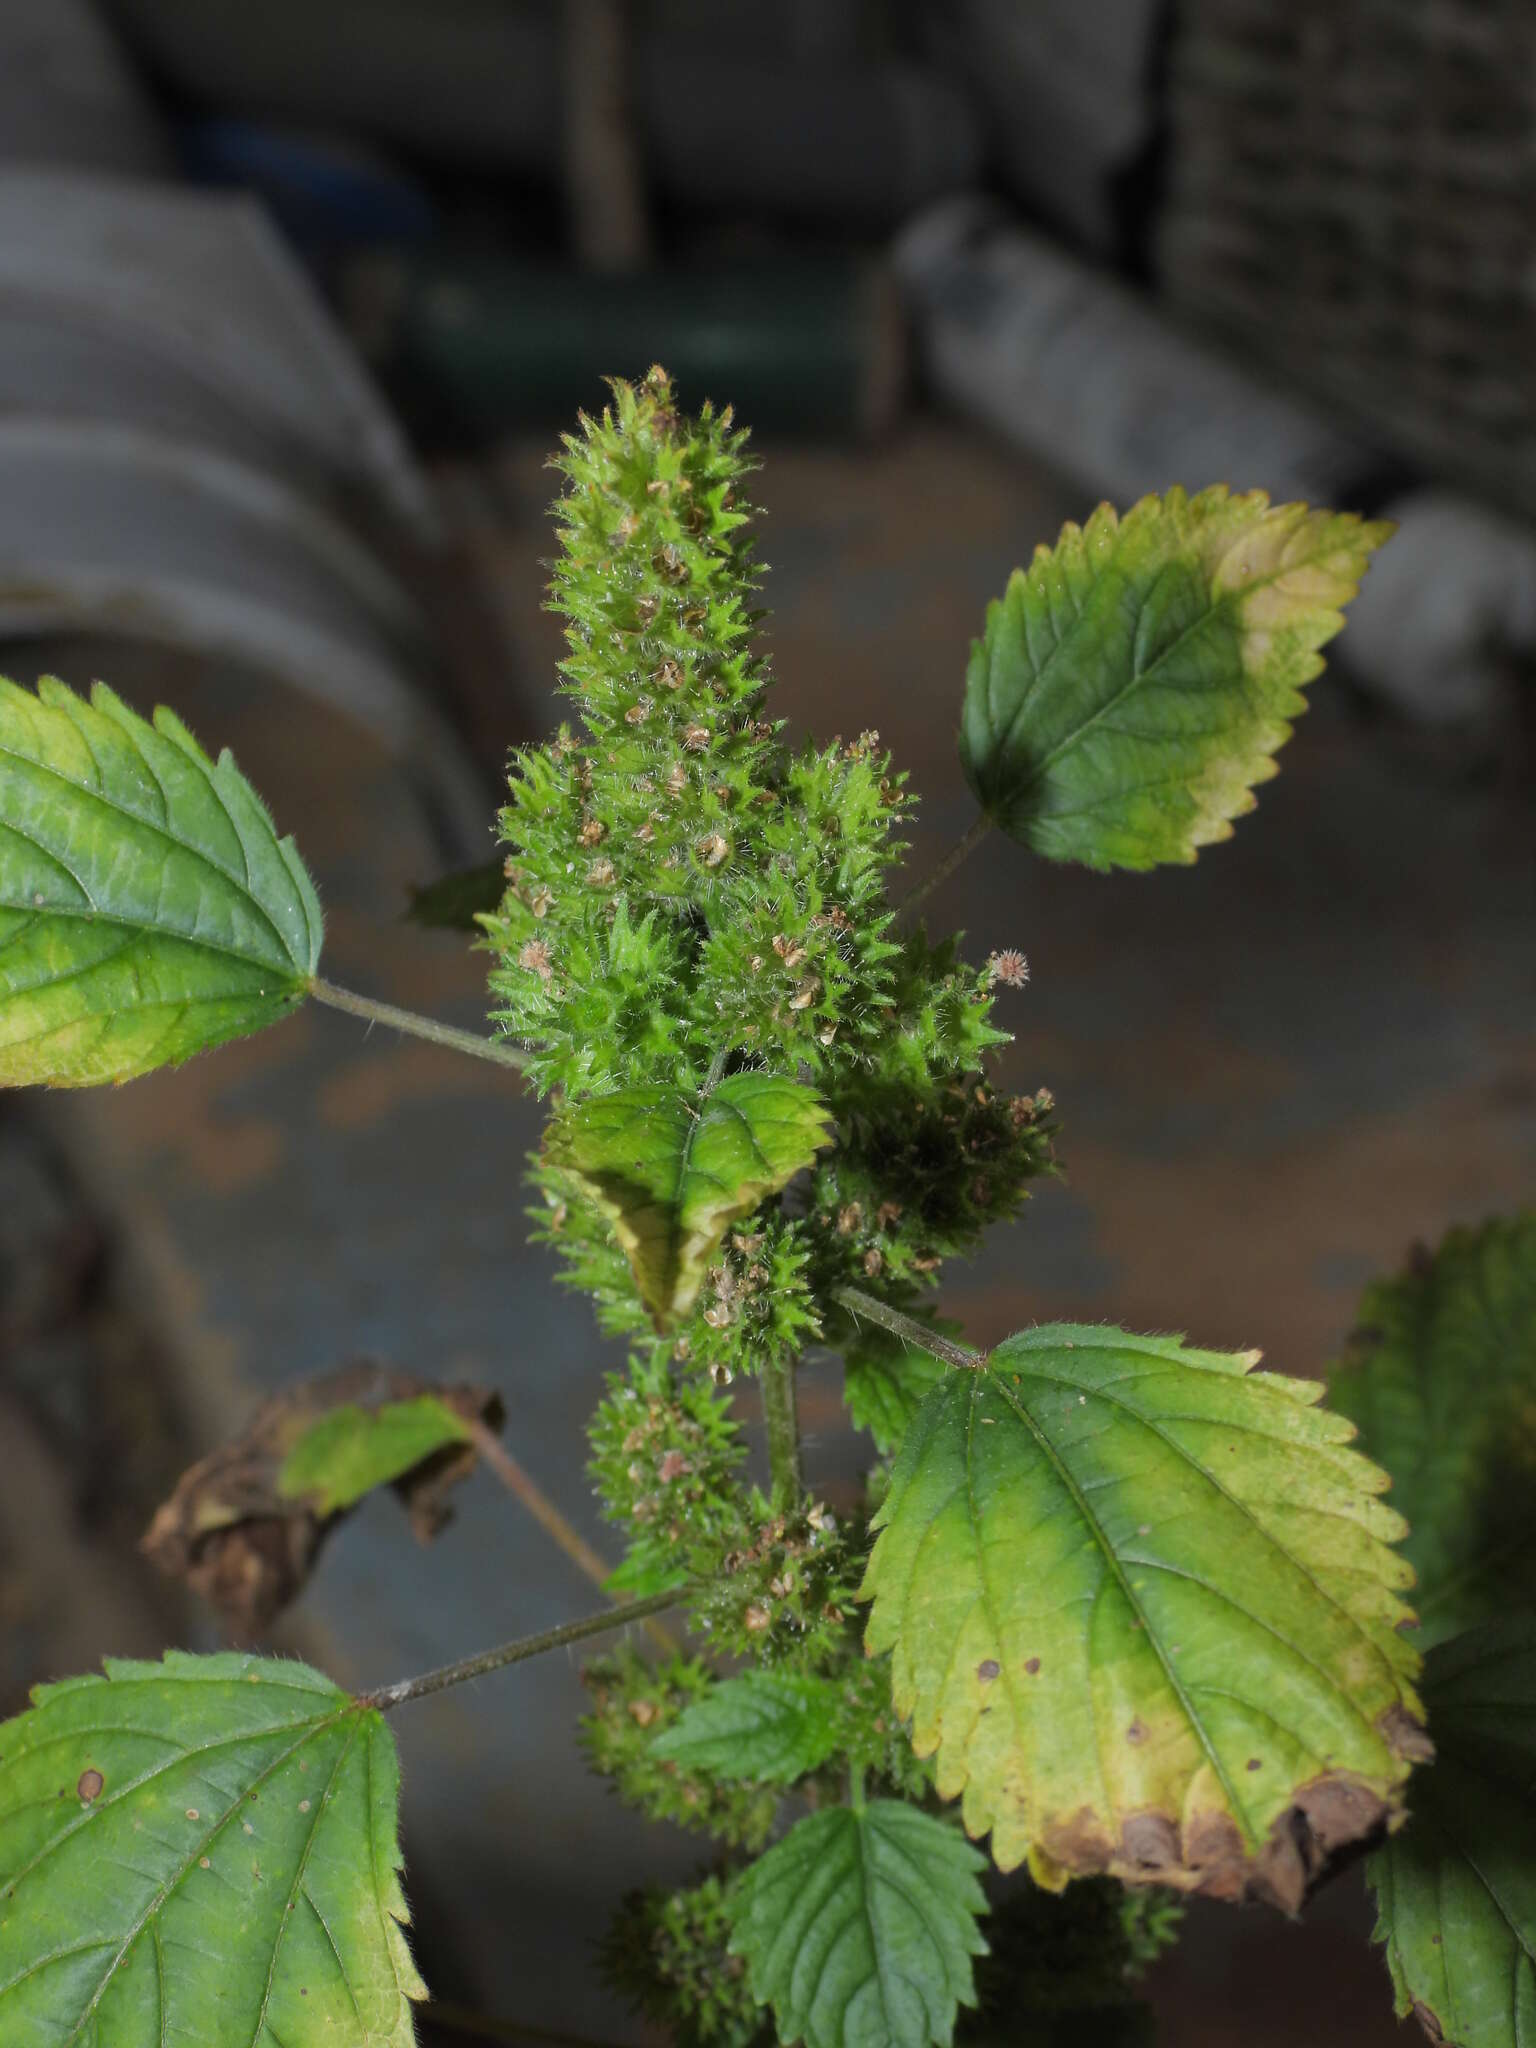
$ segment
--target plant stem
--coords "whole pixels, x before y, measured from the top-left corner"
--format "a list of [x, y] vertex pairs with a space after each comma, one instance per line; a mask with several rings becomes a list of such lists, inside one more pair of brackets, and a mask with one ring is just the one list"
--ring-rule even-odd
[[507, 1067], [519, 1069], [527, 1065], [526, 1055], [503, 1042], [447, 1025], [403, 1009], [359, 995], [315, 977], [309, 982], [309, 993], [320, 1003], [374, 1023], [382, 1023], [403, 1033]]
[[912, 888], [900, 901], [897, 907], [903, 914], [914, 910], [947, 880], [989, 835], [992, 829], [992, 821], [983, 812], [973, 823], [960, 840], [954, 844], [927, 877]]
[[766, 1362], [759, 1375], [762, 1404], [767, 1430], [772, 1502], [780, 1513], [797, 1505], [803, 1489], [795, 1385], [796, 1360], [789, 1358]]
[[635, 1622], [679, 1604], [686, 1595], [678, 1589], [653, 1595], [495, 1647], [423, 1675], [360, 1695], [358, 1703], [385, 1711], [567, 1645]]
[[833, 1297], [854, 1314], [871, 1322], [957, 1369], [976, 1370], [985, 1364], [986, 1355], [943, 1336], [917, 1320], [857, 1288], [845, 1286], [833, 1290]]
[[[586, 1577], [602, 1592], [611, 1570], [519, 1462], [510, 1453], [493, 1430], [475, 1417], [468, 1424], [474, 1447], [483, 1462]], [[646, 1633], [665, 1651], [674, 1651], [677, 1646], [669, 1632], [655, 1619], [645, 1620]]]

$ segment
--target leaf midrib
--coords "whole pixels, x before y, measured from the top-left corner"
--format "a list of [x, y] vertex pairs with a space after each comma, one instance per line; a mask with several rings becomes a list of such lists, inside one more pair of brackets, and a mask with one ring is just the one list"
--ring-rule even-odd
[[[1021, 795], [1033, 790], [1059, 760], [1081, 743], [1085, 736], [1145, 684], [1155, 680], [1160, 670], [1197, 631], [1207, 628], [1226, 606], [1235, 609], [1235, 598], [1241, 593], [1229, 592], [1212, 602], [1144, 669], [1133, 669], [1129, 679], [1048, 752], [1018, 787]], [[1053, 667], [1082, 629], [1082, 615], [1080, 611], [1068, 634], [1048, 659], [1046, 669]], [[1018, 712], [1009, 720], [1003, 743], [1012, 746], [1024, 708], [1022, 704]], [[1136, 619], [1138, 627], [1145, 610], [1145, 598], [1137, 604]], [[1257, 582], [1241, 592], [1261, 586]]]
[[[94, 907], [87, 911], [49, 905], [40, 908], [33, 902], [20, 903], [0, 896], [0, 910], [28, 914], [35, 923], [56, 919], [111, 927], [155, 940], [227, 957], [249, 967], [265, 969], [277, 977], [289, 972], [299, 988], [308, 985], [309, 974], [288, 956], [288, 968], [218, 942], [183, 933], [166, 926], [150, 924]], [[70, 976], [59, 976], [35, 985], [38, 989], [52, 988], [67, 979], [106, 964], [118, 955], [111, 955], [80, 969], [71, 970]], [[12, 934], [9, 944], [24, 935], [24, 930]]]
[[[321, 1725], [308, 1718], [302, 1722], [277, 1724], [261, 1729], [243, 1731], [234, 1736], [189, 1748], [179, 1745], [175, 1755], [156, 1765], [113, 1793], [97, 1799], [79, 1818], [45, 1844], [31, 1862], [10, 1875], [0, 1871], [0, 1888], [10, 1891], [32, 1875], [50, 1855], [82, 1831], [92, 1820], [189, 1758], [199, 1757], [277, 1735]], [[16, 1762], [35, 1754], [47, 1744], [38, 1744], [17, 1754]], [[65, 1732], [69, 1734], [112, 1734], [117, 1730], [87, 1730]], [[339, 1719], [345, 1708], [339, 1710], [328, 1719]], [[174, 1739], [162, 1735], [155, 1739], [169, 1742]], [[7, 1987], [0, 1985], [0, 1997]]]
[[[1251, 1525], [1266, 1544], [1302, 1575], [1319, 1598], [1331, 1608], [1370, 1649], [1396, 1690], [1397, 1673], [1378, 1646], [1339, 1600], [1325, 1589], [1309, 1567], [1269, 1531], [1247, 1503], [1227, 1489], [1217, 1475], [1150, 1418], [1105, 1388], [1083, 1386], [1081, 1382], [1058, 1377], [1031, 1367], [1030, 1376], [1050, 1385], [1100, 1399], [1143, 1427], [1194, 1472]], [[1261, 1621], [1233, 1597], [1186, 1573], [1180, 1573], [1235, 1607], [1285, 1646], [1298, 1660], [1317, 1672], [1367, 1729], [1374, 1733], [1374, 1724], [1361, 1710], [1340, 1680], [1325, 1670], [1271, 1626]], [[1178, 1569], [1152, 1559], [1149, 1568], [1171, 1571]], [[1313, 1507], [1310, 1511], [1327, 1515], [1330, 1511]], [[1236, 1422], [1232, 1427], [1242, 1433], [1244, 1425]], [[1334, 1515], [1333, 1519], [1351, 1519]]]
[[[308, 970], [295, 959], [292, 949], [269, 912], [253, 892], [249, 856], [242, 833], [214, 779], [197, 763], [188, 760], [203, 776], [210, 793], [228, 821], [242, 852], [245, 876], [238, 877], [213, 857], [178, 836], [169, 826], [146, 819], [100, 789], [92, 789], [56, 768], [33, 759], [0, 742], [0, 758], [8, 759], [39, 775], [48, 777], [64, 788], [150, 833], [203, 867], [253, 906], [267, 926], [279, 948], [297, 974], [304, 975]], [[95, 903], [91, 892], [55, 851], [10, 819], [5, 819], [6, 828], [68, 873], [89, 901]], [[150, 768], [152, 777], [161, 789], [168, 816], [172, 808], [167, 794]], [[273, 850], [278, 849], [275, 832], [271, 835]], [[97, 912], [99, 916], [110, 917], [111, 913]], [[138, 927], [154, 931], [158, 927]], [[127, 921], [117, 917], [118, 924]]]
[[[248, 1798], [309, 1742], [357, 1710], [350, 1701], [346, 1706], [320, 1721], [307, 1723], [304, 1733], [254, 1779], [243, 1785], [238, 1795], [204, 1837], [194, 1846], [173, 1878], [163, 1885], [122, 1939], [115, 1956], [62, 2048], [72, 2048], [147, 1925], [156, 1924], [160, 1912]], [[200, 1745], [174, 1761], [205, 1754], [208, 1748], [237, 1746], [236, 1740], [216, 1745]], [[270, 1730], [254, 1734], [247, 1732], [237, 1741], [255, 1741]], [[79, 1829], [72, 1829], [48, 1846], [73, 1837]], [[29, 1868], [35, 1871], [41, 1857]]]
[[[1088, 732], [1145, 683], [1155, 678], [1158, 670], [1170, 659], [1191, 635], [1205, 627], [1226, 606], [1236, 609], [1237, 601], [1274, 582], [1300, 565], [1288, 562], [1267, 576], [1256, 578], [1208, 603], [1198, 616], [1145, 669], [1134, 670], [1128, 680], [1078, 726], [1053, 748], [1018, 786], [1019, 797], [1031, 791], [1065, 753], [1077, 746]], [[1001, 744], [1011, 746], [1036, 687], [1043, 683], [1083, 629], [1083, 607], [1076, 605], [1073, 623], [1032, 678], [1032, 683], [1001, 734]], [[1138, 625], [1145, 608], [1145, 600], [1137, 604], [1136, 617]], [[1273, 508], [1266, 507], [1254, 524], [1258, 526]], [[1182, 564], [1200, 574], [1199, 561]], [[1119, 526], [1117, 540], [1124, 538], [1124, 525]], [[1093, 589], [1099, 588], [1100, 578], [1095, 578]], [[1180, 558], [1173, 556], [1164, 569]], [[1108, 574], [1112, 565], [1107, 564], [1102, 574]]]
[[[1073, 1474], [1046, 1433], [995, 1370], [976, 1378], [989, 1377], [1034, 1439], [1076, 1507], [1132, 1613], [1141, 1622], [1141, 1630], [1157, 1658], [1168, 1685], [1192, 1729], [1251, 1849], [1257, 1849], [1260, 1840], [1223, 1762], [1147, 1616], [1118, 1557]], [[1048, 1380], [1048, 1384], [1067, 1384]]]

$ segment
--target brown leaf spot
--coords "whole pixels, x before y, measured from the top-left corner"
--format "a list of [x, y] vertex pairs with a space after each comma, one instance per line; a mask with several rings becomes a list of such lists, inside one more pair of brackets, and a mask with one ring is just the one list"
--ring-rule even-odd
[[1415, 1999], [1412, 2009], [1424, 2032], [1431, 2042], [1438, 2044], [1444, 2043], [1445, 2036], [1436, 2015], [1421, 2001]]
[[94, 1768], [89, 1768], [80, 1775], [76, 1788], [78, 1797], [84, 1802], [88, 1803], [95, 1800], [103, 1790], [105, 1781], [102, 1773]]
[[1049, 1860], [1074, 1875], [1103, 1873], [1108, 1870], [1113, 1859], [1113, 1845], [1100, 1820], [1090, 1809], [1085, 1807], [1070, 1817], [1048, 1819], [1041, 1830], [1040, 1844]]
[[1262, 1760], [1256, 1757], [1248, 1760], [1245, 1767], [1248, 1772], [1256, 1772], [1262, 1768]]
[[1244, 1898], [1250, 1870], [1244, 1838], [1231, 1816], [1224, 1812], [1209, 1812], [1195, 1815], [1184, 1832], [1183, 1859], [1200, 1895], [1235, 1902]]
[[1148, 1811], [1130, 1816], [1122, 1825], [1120, 1853], [1124, 1863], [1141, 1872], [1160, 1874], [1176, 1866], [1180, 1860], [1180, 1845], [1177, 1827], [1167, 1816]]
[[1126, 1741], [1134, 1746], [1138, 1746], [1147, 1740], [1150, 1732], [1137, 1716], [1126, 1730]]
[[1297, 1789], [1292, 1805], [1278, 1817], [1248, 1876], [1244, 1895], [1271, 1903], [1288, 1913], [1297, 1912], [1309, 1893], [1337, 1861], [1380, 1837], [1391, 1818], [1391, 1808], [1375, 1790], [1358, 1778], [1340, 1773], [1327, 1773]]
[[1041, 1659], [1037, 1656], [1027, 1659], [1024, 1666], [1025, 1672], [1030, 1675], [1036, 1675], [1041, 1670]]
[[1395, 1754], [1413, 1763], [1426, 1763], [1433, 1760], [1435, 1753], [1434, 1744], [1424, 1727], [1400, 1703], [1396, 1703], [1377, 1718], [1376, 1727]]
[[996, 1659], [988, 1658], [983, 1660], [978, 1664], [976, 1673], [978, 1680], [984, 1683], [992, 1683], [1000, 1674], [1000, 1664]]

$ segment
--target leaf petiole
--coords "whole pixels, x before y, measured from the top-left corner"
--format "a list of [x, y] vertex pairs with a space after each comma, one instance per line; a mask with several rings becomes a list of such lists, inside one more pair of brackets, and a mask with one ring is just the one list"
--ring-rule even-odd
[[406, 1010], [353, 993], [316, 976], [308, 984], [308, 993], [318, 1002], [373, 1023], [381, 1023], [408, 1035], [505, 1066], [520, 1069], [527, 1065], [526, 1055], [501, 1041], [446, 1025]]
[[425, 1674], [359, 1696], [359, 1704], [383, 1711], [458, 1685], [522, 1661], [651, 1616], [681, 1603], [687, 1590], [674, 1588], [505, 1643]]
[[903, 914], [913, 911], [941, 886], [987, 838], [993, 828], [993, 822], [986, 813], [981, 813], [963, 836], [947, 852], [932, 871], [901, 898], [896, 908]]
[[986, 1355], [935, 1332], [931, 1328], [860, 1289], [844, 1286], [832, 1290], [833, 1297], [857, 1317], [863, 1318], [954, 1368], [974, 1371], [985, 1365]]

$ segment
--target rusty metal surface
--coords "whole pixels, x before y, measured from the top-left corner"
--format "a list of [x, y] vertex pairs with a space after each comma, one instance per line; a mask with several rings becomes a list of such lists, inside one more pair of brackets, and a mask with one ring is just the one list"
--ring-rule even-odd
[[[1111, 879], [1040, 865], [999, 841], [976, 857], [931, 909], [968, 926], [974, 951], [1017, 942], [1031, 955], [1034, 982], [1012, 999], [1012, 1076], [1058, 1092], [1068, 1177], [945, 1291], [980, 1340], [1038, 1318], [1071, 1315], [1261, 1347], [1281, 1370], [1318, 1371], [1345, 1334], [1361, 1282], [1419, 1238], [1530, 1197], [1536, 1160], [1535, 968], [1530, 823], [1354, 722], [1327, 681], [1257, 813], [1190, 871]], [[130, 1227], [181, 1333], [209, 1431], [281, 1381], [370, 1348], [415, 1371], [489, 1378], [507, 1401], [510, 1445], [598, 1548], [611, 1548], [582, 1475], [582, 1427], [609, 1352], [524, 1238], [518, 1178], [540, 1116], [503, 1075], [317, 1011], [184, 1070], [56, 1105], [82, 1169]], [[934, 857], [970, 817], [951, 743], [967, 641], [1009, 568], [1082, 501], [953, 432], [926, 427], [876, 459], [773, 450], [760, 484], [779, 712], [823, 736], [877, 726], [924, 791], [917, 861]], [[407, 1843], [423, 1929], [443, 1991], [560, 2031], [637, 2038], [592, 1982], [589, 1939], [618, 1894], [644, 1872], [686, 1873], [699, 1850], [621, 1811], [582, 1771], [570, 1726], [580, 1698], [573, 1661], [533, 1665], [417, 1708], [403, 1722]], [[327, 907], [332, 978], [469, 1025], [482, 1012], [482, 964], [450, 940], [397, 925], [404, 885], [430, 873], [430, 842], [392, 763], [321, 705], [285, 700], [281, 719], [217, 672], [137, 668], [113, 677], [139, 705], [153, 692], [195, 707], [203, 731], [229, 743], [306, 852]], [[591, 1589], [482, 1474], [435, 1552], [416, 1552], [396, 1516], [366, 1512], [343, 1535], [298, 1614], [299, 1642], [347, 1682], [379, 1681], [586, 1608]], [[1152, 1988], [1176, 2048], [1254, 2047], [1385, 2048], [1398, 2037], [1353, 1880], [1297, 1929], [1263, 1914], [1206, 1913]], [[500, 464], [502, 595], [525, 675], [550, 676], [554, 626], [540, 611], [548, 478], [531, 448]], [[832, 1485], [858, 1464], [826, 1369], [814, 1368], [805, 1387], [812, 1473]], [[554, 715], [543, 692], [520, 709], [535, 729]]]

